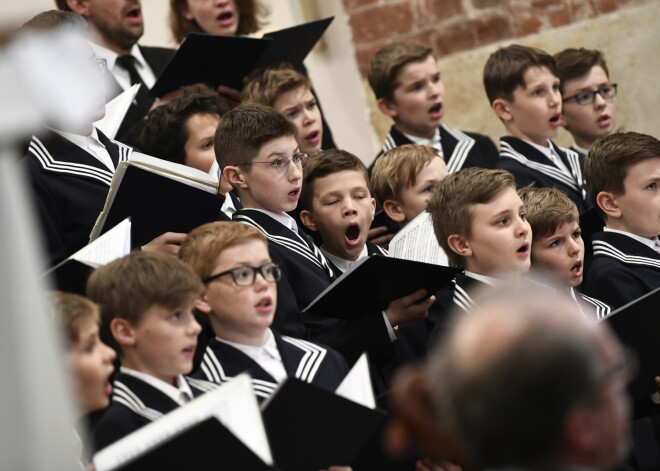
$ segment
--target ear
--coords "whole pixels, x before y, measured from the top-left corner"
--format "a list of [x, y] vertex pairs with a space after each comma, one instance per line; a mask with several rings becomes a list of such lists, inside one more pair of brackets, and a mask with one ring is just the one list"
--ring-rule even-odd
[[314, 218], [313, 213], [307, 210], [303, 210], [300, 214], [300, 218], [304, 225], [308, 228], [313, 231], [318, 231], [318, 229]]
[[126, 347], [130, 347], [134, 345], [136, 341], [133, 327], [126, 319], [118, 318], [113, 318], [110, 324], [110, 330], [115, 340], [122, 348]]
[[565, 128], [567, 130], [569, 130], [569, 127], [566, 121], [563, 113], [561, 113], [560, 116], [560, 122], [561, 126]]
[[372, 205], [371, 216], [371, 220], [372, 222], [375, 216], [376, 206], [376, 202], [375, 198], [372, 197], [371, 200]]
[[210, 305], [207, 300], [206, 294], [204, 294], [201, 296], [195, 301], [194, 306], [201, 312], [208, 315], [212, 312], [212, 309]]
[[195, 21], [194, 17], [190, 11], [189, 7], [187, 2], [178, 2], [177, 7], [179, 14], [183, 16], [186, 20], [191, 21]]
[[238, 167], [232, 166], [226, 166], [223, 170], [222, 175], [222, 179], [224, 179], [229, 183], [235, 188], [247, 189], [248, 185], [244, 174]]
[[384, 98], [380, 98], [377, 102], [378, 109], [384, 114], [389, 117], [393, 119], [398, 115], [397, 109], [398, 109], [396, 105], [390, 101]]
[[383, 203], [383, 209], [389, 218], [394, 221], [401, 224], [405, 221], [405, 215], [402, 210], [399, 204], [392, 200], [385, 200]]
[[621, 211], [618, 205], [616, 197], [613, 193], [604, 191], [598, 194], [596, 199], [598, 205], [608, 218], [609, 217], [617, 219], [621, 217]]
[[492, 102], [492, 108], [497, 116], [503, 121], [508, 122], [512, 120], [512, 116], [509, 109], [510, 105], [508, 101], [502, 98], [498, 98]]
[[564, 422], [563, 427], [563, 432], [564, 440], [571, 449], [592, 450], [598, 446], [599, 439], [598, 430], [604, 424], [599, 424], [594, 419], [594, 412], [585, 408], [579, 408], [570, 412]]
[[89, 16], [88, 0], [67, 0], [67, 5], [73, 12], [83, 16]]
[[473, 251], [472, 250], [468, 240], [463, 236], [457, 234], [453, 234], [448, 237], [447, 242], [451, 250], [457, 254], [464, 257], [469, 257], [473, 255]]

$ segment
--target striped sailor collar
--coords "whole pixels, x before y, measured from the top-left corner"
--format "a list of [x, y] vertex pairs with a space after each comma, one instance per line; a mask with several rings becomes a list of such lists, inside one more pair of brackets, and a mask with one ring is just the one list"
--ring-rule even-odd
[[175, 378], [176, 386], [174, 386], [153, 376], [121, 365], [120, 369], [121, 373], [128, 375], [138, 379], [158, 390], [178, 404], [182, 405], [181, 396], [183, 395], [187, 396], [188, 400], [192, 400], [194, 396], [190, 388], [183, 375], [179, 375]]
[[240, 351], [249, 357], [254, 361], [259, 364], [263, 356], [269, 357], [274, 360], [282, 362], [282, 358], [278, 349], [276, 341], [271, 329], [267, 329], [268, 333], [268, 338], [264, 344], [260, 346], [241, 344], [217, 337], [214, 339], [232, 347]]
[[298, 226], [294, 218], [292, 218], [289, 214], [285, 213], [276, 213], [272, 211], [267, 210], [258, 208], [245, 208], [249, 209], [263, 213], [280, 223], [289, 229], [293, 232], [297, 234], [298, 232]]
[[402, 133], [405, 137], [413, 143], [419, 145], [424, 145], [432, 147], [436, 149], [442, 156], [441, 137], [439, 128], [436, 128], [434, 134], [431, 138], [427, 138], [410, 135], [411, 134]]
[[628, 237], [647, 246], [656, 252], [655, 245], [658, 240], [657, 236], [652, 239], [650, 239], [628, 232], [614, 229], [606, 227], [604, 227], [603, 230], [605, 232], [620, 234]]
[[484, 275], [479, 274], [465, 270], [464, 273], [465, 276], [481, 282], [494, 287], [501, 285], [502, 281], [496, 278]]
[[369, 255], [366, 243], [358, 257], [354, 260], [349, 260], [341, 258], [330, 253], [325, 250], [321, 247], [322, 252], [328, 260], [334, 264], [334, 266], [338, 268], [340, 272], [344, 272], [348, 270], [355, 262]]
[[595, 257], [601, 256], [611, 258], [628, 265], [640, 265], [650, 267], [657, 270], [660, 269], [660, 254], [646, 244], [638, 241], [626, 234], [610, 231], [595, 234], [593, 240], [593, 252]]

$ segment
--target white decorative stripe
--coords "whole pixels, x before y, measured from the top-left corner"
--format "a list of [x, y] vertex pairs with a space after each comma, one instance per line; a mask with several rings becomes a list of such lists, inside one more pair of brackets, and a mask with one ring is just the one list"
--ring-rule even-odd
[[327, 273], [330, 278], [334, 277], [334, 273], [327, 263], [327, 261], [321, 252], [315, 247], [317, 253], [314, 253], [306, 243], [296, 241], [284, 236], [279, 236], [273, 235], [268, 232], [255, 221], [246, 215], [241, 214], [236, 216], [235, 219], [247, 224], [251, 225], [260, 230], [267, 238], [269, 240], [273, 242], [295, 252], [309, 261]]
[[383, 146], [381, 152], [384, 153], [392, 149], [397, 147], [395, 140], [389, 132], [387, 135]]
[[376, 248], [381, 254], [385, 256], [389, 256], [389, 254], [387, 250], [379, 246], [374, 244]]
[[[201, 368], [209, 381], [216, 384], [222, 384], [234, 378], [226, 375], [217, 357], [211, 348], [207, 348], [204, 355]], [[255, 395], [266, 398], [270, 396], [274, 392], [277, 387], [277, 383], [258, 379], [252, 378], [252, 384]]]
[[611, 310], [610, 306], [597, 299], [582, 294], [583, 299], [588, 302], [592, 304], [596, 310], [597, 318], [600, 319], [605, 317], [610, 314]]
[[455, 283], [455, 288], [453, 298], [454, 303], [458, 306], [464, 310], [471, 313], [475, 306], [475, 302], [473, 300], [464, 289]]
[[146, 407], [142, 401], [123, 383], [120, 381], [115, 381], [113, 388], [113, 400], [124, 405], [125, 406], [135, 413], [144, 417], [152, 421], [156, 420], [162, 417], [162, 413], [154, 409]]
[[305, 352], [303, 358], [299, 364], [296, 372], [295, 377], [307, 382], [311, 384], [327, 353], [326, 349], [310, 342], [285, 336], [281, 339], [299, 348]]
[[451, 156], [446, 163], [449, 173], [453, 173], [456, 172], [462, 168], [469, 153], [475, 144], [476, 140], [459, 130], [443, 124], [443, 128], [458, 141]]
[[101, 181], [109, 186], [112, 180], [113, 172], [88, 165], [70, 162], [64, 162], [55, 160], [39, 139], [33, 136], [32, 140], [30, 143], [28, 152], [32, 153], [37, 158], [43, 169], [57, 173], [66, 173], [84, 177], [92, 178]]
[[593, 241], [593, 252], [594, 256], [599, 255], [605, 256], [616, 259], [626, 264], [650, 266], [654, 268], [660, 268], [660, 260], [641, 256], [628, 255], [606, 242], [599, 240]]
[[[581, 179], [578, 184], [570, 178], [556, 166], [543, 164], [529, 160], [524, 156], [518, 152], [506, 141], [501, 141], [500, 156], [510, 158], [525, 166], [537, 171], [563, 183], [581, 192]], [[569, 158], [569, 162], [573, 168], [575, 163]], [[572, 172], [574, 177], [577, 177], [574, 168]], [[581, 174], [579, 170], [579, 163], [577, 173]]]
[[210, 382], [189, 377], [185, 377], [186, 381], [192, 386], [201, 391], [206, 392], [213, 391], [211, 390], [217, 389], [218, 385]]

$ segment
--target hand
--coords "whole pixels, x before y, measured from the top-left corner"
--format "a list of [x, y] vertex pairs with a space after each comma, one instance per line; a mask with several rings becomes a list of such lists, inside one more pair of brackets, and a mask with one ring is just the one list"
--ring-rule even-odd
[[349, 466], [332, 466], [325, 470], [319, 470], [322, 471], [352, 471], [352, 468]]
[[415, 471], [462, 471], [461, 467], [457, 465], [443, 459], [436, 461], [428, 458], [424, 458], [426, 459], [416, 461], [415, 466]]
[[183, 233], [166, 232], [151, 241], [147, 244], [141, 247], [142, 251], [149, 252], [147, 251], [159, 252], [165, 254], [177, 256], [181, 243], [187, 234]]
[[426, 290], [421, 289], [409, 295], [393, 300], [386, 309], [385, 313], [390, 323], [393, 327], [402, 324], [416, 321], [427, 317], [429, 308], [435, 300], [435, 296], [431, 296], [427, 299], [424, 299], [427, 294]]
[[222, 95], [225, 99], [230, 108], [234, 108], [240, 104], [242, 100], [241, 99], [241, 91], [228, 87], [222, 85], [218, 85], [217, 89], [218, 93]]
[[394, 234], [390, 233], [385, 233], [389, 230], [387, 226], [378, 226], [369, 230], [368, 235], [368, 240], [374, 244], [379, 246], [385, 249], [388, 249], [390, 240], [393, 238]]

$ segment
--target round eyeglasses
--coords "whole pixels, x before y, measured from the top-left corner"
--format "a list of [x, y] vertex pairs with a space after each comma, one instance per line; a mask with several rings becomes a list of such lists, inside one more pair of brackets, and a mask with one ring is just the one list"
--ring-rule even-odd
[[210, 276], [203, 280], [204, 283], [208, 283], [220, 277], [228, 275], [232, 277], [234, 283], [239, 286], [252, 286], [256, 281], [257, 273], [260, 273], [263, 278], [268, 282], [276, 282], [280, 280], [281, 276], [281, 270], [278, 264], [269, 262], [257, 267], [255, 267], [244, 265]]
[[297, 168], [302, 169], [304, 162], [310, 155], [306, 153], [300, 152], [293, 155], [291, 159], [284, 157], [279, 158], [272, 161], [257, 161], [237, 163], [236, 166], [246, 165], [253, 164], [268, 164], [276, 170], [278, 174], [283, 174], [287, 172], [290, 164], [292, 161], [296, 166]]
[[588, 105], [593, 103], [597, 94], [599, 94], [602, 98], [606, 100], [614, 98], [617, 94], [617, 83], [607, 84], [602, 85], [595, 90], [584, 90], [576, 94], [563, 99], [563, 102], [569, 101], [574, 99], [579, 105]]

